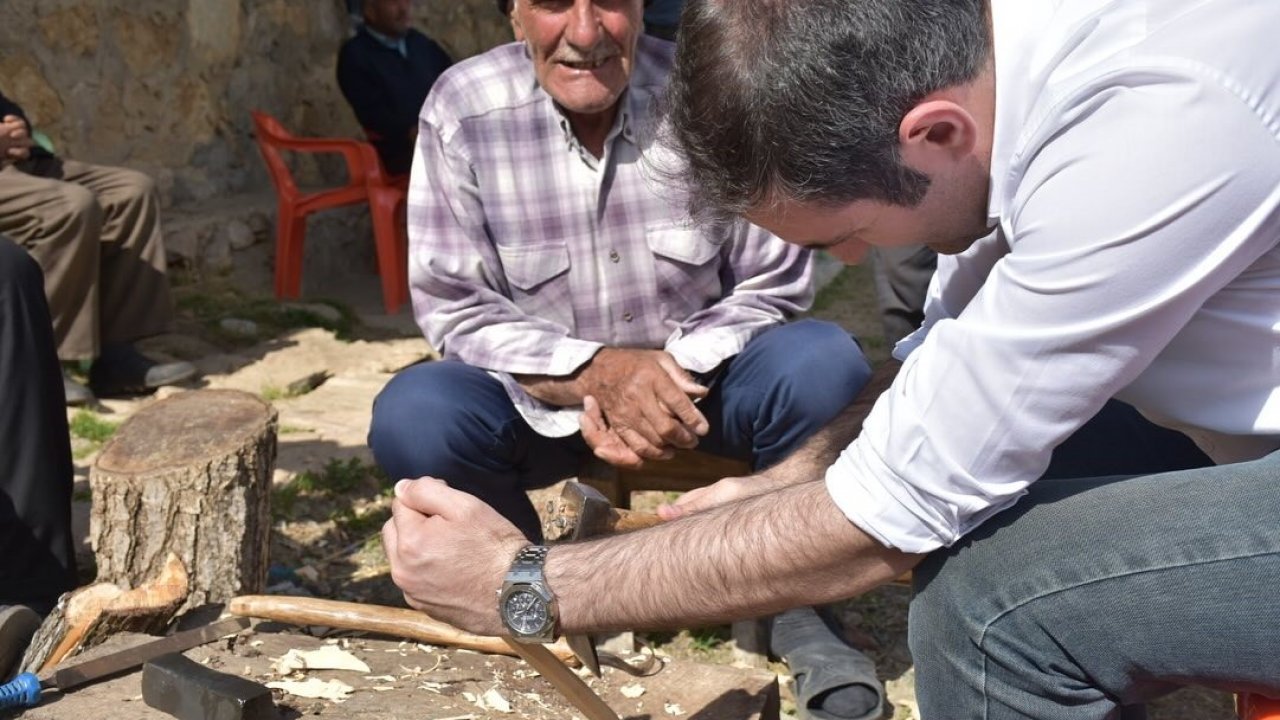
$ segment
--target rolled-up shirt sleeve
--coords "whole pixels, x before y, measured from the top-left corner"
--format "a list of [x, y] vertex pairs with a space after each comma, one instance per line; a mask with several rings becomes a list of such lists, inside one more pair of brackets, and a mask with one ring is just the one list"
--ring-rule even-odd
[[431, 99], [420, 125], [409, 192], [409, 278], [415, 316], [429, 343], [443, 354], [484, 369], [519, 374], [569, 375], [592, 357], [603, 345], [571, 337], [569, 329], [558, 323], [526, 313], [512, 301], [500, 259], [489, 236], [475, 173], [461, 143], [455, 143], [457, 123], [442, 122], [430, 111]]
[[741, 351], [751, 339], [769, 328], [783, 324], [810, 307], [814, 296], [812, 254], [806, 249], [787, 243], [754, 225], [741, 220], [728, 229], [725, 252], [728, 261], [722, 267], [721, 282], [728, 290], [720, 300], [684, 319], [664, 347], [682, 367], [695, 372], [707, 372]]
[[[1016, 176], [1000, 227], [1009, 251], [982, 269], [985, 280], [953, 317], [935, 318], [889, 390], [877, 402], [860, 436], [827, 472], [830, 495], [850, 520], [885, 545], [918, 554], [952, 544], [992, 515], [1015, 503], [1048, 466], [1053, 449], [1140, 375], [1189, 323], [1206, 321], [1197, 315], [1206, 302], [1273, 248], [1280, 233], [1280, 145], [1267, 121], [1222, 83], [1196, 69], [1174, 64], [1104, 79], [1110, 86], [1080, 88], [1076, 96], [1063, 98], [1052, 120], [1030, 130], [1009, 167]], [[973, 262], [987, 262], [987, 244], [974, 249]], [[957, 273], [971, 257], [959, 256]]]

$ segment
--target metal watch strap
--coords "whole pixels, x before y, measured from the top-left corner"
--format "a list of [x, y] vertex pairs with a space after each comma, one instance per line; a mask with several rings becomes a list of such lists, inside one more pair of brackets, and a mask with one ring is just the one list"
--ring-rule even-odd
[[548, 546], [534, 545], [524, 546], [516, 555], [510, 570], [513, 573], [520, 573], [529, 572], [540, 573], [545, 562], [549, 550]]

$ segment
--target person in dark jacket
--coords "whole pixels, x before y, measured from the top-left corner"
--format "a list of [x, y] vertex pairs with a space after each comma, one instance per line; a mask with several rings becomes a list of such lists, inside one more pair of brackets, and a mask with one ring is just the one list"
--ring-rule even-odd
[[[73, 467], [60, 371], [41, 270], [37, 262], [12, 241], [0, 235], [0, 427], [5, 429], [0, 439], [0, 678], [6, 680], [39, 623], [39, 616], [49, 613], [61, 594], [74, 588], [77, 580], [71, 517]], [[13, 147], [5, 138], [0, 138], [0, 156]]]
[[377, 151], [386, 172], [395, 175], [407, 173], [411, 167], [419, 110], [437, 77], [452, 64], [451, 58], [438, 44], [411, 26], [411, 0], [363, 0], [363, 22], [353, 37], [344, 43], [338, 58], [337, 79], [342, 92]]

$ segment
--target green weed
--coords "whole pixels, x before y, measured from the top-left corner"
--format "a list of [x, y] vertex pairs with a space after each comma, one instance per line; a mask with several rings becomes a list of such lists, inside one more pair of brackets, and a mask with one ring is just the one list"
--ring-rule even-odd
[[70, 422], [70, 432], [72, 436], [95, 443], [102, 444], [112, 437], [118, 428], [119, 424], [102, 419], [95, 413], [85, 410], [78, 410]]

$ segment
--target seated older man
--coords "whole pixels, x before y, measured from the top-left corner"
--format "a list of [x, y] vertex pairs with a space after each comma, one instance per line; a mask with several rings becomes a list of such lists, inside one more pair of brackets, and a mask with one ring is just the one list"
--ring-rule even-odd
[[[533, 543], [541, 537], [537, 518], [525, 492], [573, 475], [591, 452], [616, 464], [635, 465], [689, 447], [747, 461], [761, 471], [781, 461], [852, 401], [871, 373], [855, 340], [835, 325], [813, 321], [788, 322], [813, 299], [810, 255], [742, 221], [702, 230], [689, 220], [684, 189], [663, 181], [651, 158], [672, 156], [655, 136], [653, 104], [666, 85], [674, 46], [641, 34], [642, 1], [519, 2], [507, 10], [520, 41], [457, 64], [440, 78], [422, 110], [409, 199], [410, 278], [417, 321], [444, 361], [414, 366], [395, 377], [375, 402], [370, 444], [380, 465], [393, 479], [435, 476], [484, 500], [516, 524]], [[790, 662], [815, 718], [878, 717], [881, 691], [870, 661], [840, 640], [828, 619], [805, 607], [775, 617], [772, 648]], [[508, 617], [512, 634], [523, 634], [517, 618]], [[550, 639], [552, 628], [531, 639]]]
[[[141, 173], [123, 168], [96, 165], [57, 156], [31, 141], [31, 126], [21, 107], [0, 94], [0, 133], [7, 147], [0, 159], [0, 231], [22, 245], [41, 265], [60, 359], [68, 361], [92, 360], [89, 376], [91, 389], [101, 395], [142, 393], [195, 376], [197, 370], [187, 362], [157, 363], [135, 350], [133, 341], [168, 331], [174, 311], [168, 284], [159, 205], [152, 179]], [[91, 391], [63, 376], [67, 404], [80, 404], [94, 400]]]

